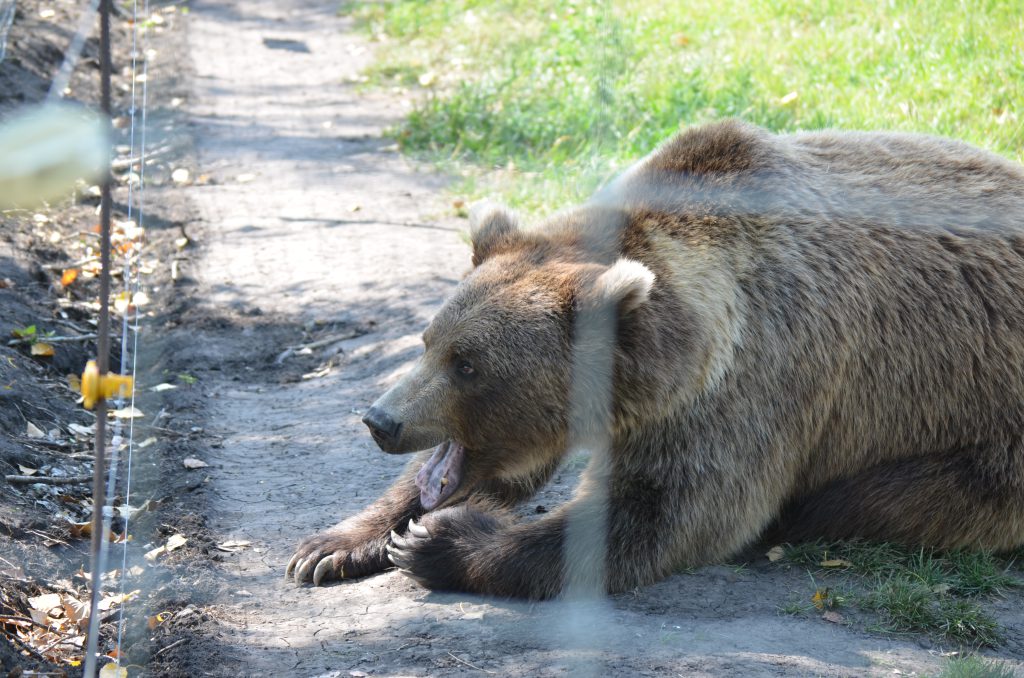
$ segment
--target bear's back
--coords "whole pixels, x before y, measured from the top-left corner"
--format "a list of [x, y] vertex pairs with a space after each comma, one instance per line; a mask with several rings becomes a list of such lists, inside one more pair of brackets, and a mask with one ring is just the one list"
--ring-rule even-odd
[[740, 121], [728, 120], [682, 132], [630, 169], [598, 198], [622, 204], [631, 210], [685, 213], [694, 210], [752, 218], [771, 215], [770, 222], [824, 221], [901, 228], [976, 229], [1024, 232], [1024, 167], [959, 141], [918, 134], [827, 131], [777, 135]]

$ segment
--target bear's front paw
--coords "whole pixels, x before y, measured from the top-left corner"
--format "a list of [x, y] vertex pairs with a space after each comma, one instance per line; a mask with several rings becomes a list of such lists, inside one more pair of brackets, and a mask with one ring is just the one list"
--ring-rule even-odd
[[326, 581], [361, 577], [385, 570], [389, 565], [385, 557], [386, 537], [367, 538], [346, 530], [331, 529], [307, 538], [301, 542], [286, 569], [286, 577], [293, 578], [296, 583], [311, 581], [315, 587]]
[[[406, 535], [391, 534], [391, 539], [386, 548], [388, 558], [404, 574], [423, 586], [433, 590], [481, 592], [487, 589], [485, 571], [486, 545], [490, 544], [499, 525], [497, 517], [458, 506], [422, 516], [420, 524], [410, 519]], [[472, 570], [476, 573], [473, 578], [466, 576], [471, 559], [475, 566]]]

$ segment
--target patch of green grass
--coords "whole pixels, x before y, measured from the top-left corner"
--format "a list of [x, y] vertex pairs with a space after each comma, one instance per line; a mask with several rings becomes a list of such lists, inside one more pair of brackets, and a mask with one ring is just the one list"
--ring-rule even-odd
[[864, 606], [881, 614], [880, 628], [885, 631], [898, 632], [931, 633], [941, 635], [951, 641], [972, 646], [993, 646], [1001, 643], [1002, 637], [997, 622], [975, 602], [936, 594], [932, 589], [910, 578], [897, 576], [879, 585], [864, 598]]
[[[899, 633], [913, 632], [941, 636], [952, 642], [973, 646], [995, 645], [1000, 642], [1001, 634], [997, 624], [975, 599], [998, 594], [1009, 589], [1021, 586], [1022, 581], [1011, 572], [1013, 562], [989, 553], [963, 550], [944, 552], [927, 549], [906, 549], [892, 544], [852, 541], [828, 544], [821, 542], [786, 545], [785, 561], [812, 569], [820, 576], [841, 576], [845, 573], [859, 576], [866, 591], [862, 596], [845, 596], [879, 615], [878, 630]], [[816, 595], [829, 590], [815, 582]]]
[[1021, 581], [1009, 573], [1010, 565], [989, 553], [968, 551], [958, 551], [947, 555], [948, 560], [955, 574], [954, 589], [962, 595], [971, 596], [997, 594], [1007, 589], [1020, 586]]
[[937, 678], [1014, 678], [1018, 675], [1012, 668], [998, 661], [987, 661], [972, 655], [964, 657], [958, 657], [949, 659]]
[[882, 4], [872, 0], [697, 0], [683, 4], [641, 0], [396, 0], [388, 3], [358, 2], [348, 5], [367, 31], [383, 41], [379, 64], [369, 73], [376, 83], [421, 88], [413, 113], [395, 133], [405, 150], [447, 164], [470, 177], [462, 189], [470, 193], [496, 192], [530, 211], [547, 211], [586, 197], [599, 183], [685, 126], [733, 115], [781, 132], [832, 127], [929, 132], [963, 139], [1020, 161], [1024, 154], [1024, 48], [1024, 0], [894, 0]]

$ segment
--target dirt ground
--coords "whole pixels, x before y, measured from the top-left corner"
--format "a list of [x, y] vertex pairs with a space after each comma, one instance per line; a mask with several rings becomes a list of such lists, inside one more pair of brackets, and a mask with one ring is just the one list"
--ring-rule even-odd
[[[679, 574], [653, 586], [591, 604], [528, 604], [428, 592], [395, 572], [320, 588], [298, 587], [282, 576], [297, 540], [359, 511], [389, 485], [405, 460], [379, 452], [360, 422], [361, 413], [419, 355], [421, 330], [470, 265], [470, 253], [444, 192], [446, 179], [404, 159], [382, 132], [407, 110], [401, 96], [362, 91], [352, 84], [373, 57], [373, 49], [338, 12], [336, 2], [285, 0], [204, 0], [191, 3], [188, 16], [168, 15], [150, 79], [156, 137], [172, 149], [148, 198], [152, 228], [168, 235], [152, 244], [160, 269], [148, 282], [156, 302], [139, 347], [140, 376], [147, 389], [164, 382], [177, 388], [148, 394], [139, 404], [156, 444], [139, 451], [132, 492], [161, 503], [132, 529], [131, 562], [145, 566], [134, 585], [144, 591], [129, 613], [130, 639], [124, 647], [131, 675], [202, 676], [455, 676], [462, 675], [841, 676], [936, 675], [952, 647], [922, 635], [895, 636], [869, 630], [875, 619], [851, 609], [837, 625], [812, 612], [786, 616], [779, 608], [808, 600], [816, 588], [805, 568], [771, 565], [763, 556]], [[1024, 671], [1024, 595], [1012, 593], [985, 603], [1003, 626], [1006, 641], [985, 653]], [[4, 542], [3, 558], [25, 563], [22, 579], [39, 582], [41, 565], [73, 573], [83, 553], [16, 538]], [[530, 515], [567, 499], [584, 460], [574, 459], [523, 511]], [[188, 539], [185, 546], [152, 562], [141, 556], [176, 533]], [[191, 180], [178, 187], [165, 179], [172, 167], [189, 169]], [[25, 256], [15, 242], [0, 261]], [[82, 417], [68, 404], [54, 419]], [[184, 459], [197, 458], [209, 466], [186, 470]], [[18, 443], [11, 427], [5, 444]]]

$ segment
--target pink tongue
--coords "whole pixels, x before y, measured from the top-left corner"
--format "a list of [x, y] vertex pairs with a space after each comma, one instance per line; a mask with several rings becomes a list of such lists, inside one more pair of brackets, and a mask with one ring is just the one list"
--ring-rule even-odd
[[446, 441], [438, 446], [416, 476], [416, 484], [421, 490], [420, 498], [422, 507], [428, 511], [433, 509], [453, 494], [458, 486], [461, 479], [461, 469], [465, 451], [462, 445], [453, 441]]

